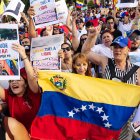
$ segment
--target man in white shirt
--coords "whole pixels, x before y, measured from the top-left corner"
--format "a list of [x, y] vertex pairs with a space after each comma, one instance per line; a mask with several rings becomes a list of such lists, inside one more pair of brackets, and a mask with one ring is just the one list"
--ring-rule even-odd
[[129, 17], [129, 13], [127, 12], [122, 12], [120, 15], [120, 16], [122, 19], [122, 21], [119, 21], [118, 25], [118, 29], [121, 31], [123, 36], [125, 36], [127, 31], [131, 30], [132, 24], [134, 22], [130, 21]]
[[140, 66], [140, 47], [139, 49], [140, 43], [140, 31], [138, 30], [132, 30], [128, 32], [127, 31], [127, 35], [131, 41], [131, 48], [129, 53], [130, 61], [136, 65]]
[[139, 50], [140, 42], [140, 31], [138, 30], [132, 30], [128, 32], [127, 31], [127, 36], [131, 41], [131, 50], [129, 51], [134, 52], [139, 52], [140, 54], [140, 48]]
[[107, 57], [112, 58], [113, 56], [112, 49], [111, 51], [111, 46], [109, 45], [111, 45], [113, 40], [113, 36], [110, 31], [111, 30], [104, 30], [101, 34], [101, 36], [102, 44], [94, 45], [91, 49], [91, 51], [96, 52], [94, 53], [100, 54]]
[[76, 22], [77, 30], [78, 36], [78, 40], [80, 40], [80, 38], [83, 34], [87, 34], [87, 31], [84, 25], [84, 21], [81, 19], [77, 19]]

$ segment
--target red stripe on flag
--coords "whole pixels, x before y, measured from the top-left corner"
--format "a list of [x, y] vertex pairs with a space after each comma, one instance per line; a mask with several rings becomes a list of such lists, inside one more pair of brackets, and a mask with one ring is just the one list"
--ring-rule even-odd
[[[39, 117], [37, 116], [33, 122], [31, 129], [31, 134], [32, 140], [44, 140], [51, 139], [64, 140], [68, 139], [79, 140], [89, 138], [87, 139], [102, 140], [112, 140], [112, 138], [113, 138], [117, 139], [120, 133], [120, 131], [115, 131], [92, 124], [86, 123], [81, 121], [75, 120], [68, 118], [63, 118], [52, 116], [48, 115], [50, 116]], [[33, 139], [34, 138], [36, 139]]]

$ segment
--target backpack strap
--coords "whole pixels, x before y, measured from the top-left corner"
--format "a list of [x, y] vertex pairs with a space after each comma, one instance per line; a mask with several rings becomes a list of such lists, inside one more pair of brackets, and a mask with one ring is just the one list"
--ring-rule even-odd
[[110, 72], [111, 75], [110, 80], [112, 80], [112, 78], [116, 77], [115, 71], [115, 67], [112, 59], [110, 58], [108, 58], [108, 64]]
[[129, 78], [136, 72], [139, 67], [140, 66], [134, 65], [128, 73], [123, 77], [123, 81], [121, 81], [126, 83]]

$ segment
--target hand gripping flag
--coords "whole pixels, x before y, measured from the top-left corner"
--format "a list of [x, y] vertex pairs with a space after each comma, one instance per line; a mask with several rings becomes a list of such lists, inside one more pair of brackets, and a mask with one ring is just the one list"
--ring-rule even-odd
[[122, 127], [128, 120], [132, 114], [135, 108], [140, 102], [140, 86], [130, 85], [118, 82], [90, 77], [80, 75], [76, 74], [67, 73], [47, 72], [39, 72], [39, 83], [43, 90], [42, 102], [38, 113], [32, 125], [31, 130], [31, 135], [33, 139], [40, 140], [80, 140], [84, 139], [97, 140], [108, 140], [117, 139], [120, 133]]

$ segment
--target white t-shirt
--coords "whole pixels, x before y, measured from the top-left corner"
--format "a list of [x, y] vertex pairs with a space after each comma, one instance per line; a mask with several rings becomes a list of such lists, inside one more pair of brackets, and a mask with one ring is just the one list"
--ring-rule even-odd
[[140, 49], [139, 49], [135, 52], [129, 52], [130, 62], [136, 65], [140, 66]]
[[118, 28], [122, 33], [123, 36], [126, 36], [126, 32], [131, 30], [131, 29], [133, 22], [132, 20], [131, 22], [130, 22], [127, 24], [123, 24], [123, 22], [119, 22]]
[[91, 48], [91, 52], [92, 51], [98, 54], [105, 56], [109, 58], [113, 58], [113, 54], [112, 50], [108, 47], [107, 47], [103, 44], [99, 44], [94, 46]]
[[77, 29], [78, 36], [78, 40], [80, 40], [80, 38], [83, 34], [87, 34], [87, 30], [85, 29], [85, 25], [81, 31], [78, 31]]

